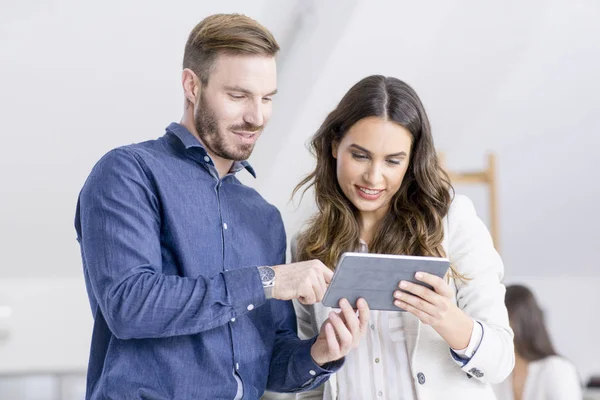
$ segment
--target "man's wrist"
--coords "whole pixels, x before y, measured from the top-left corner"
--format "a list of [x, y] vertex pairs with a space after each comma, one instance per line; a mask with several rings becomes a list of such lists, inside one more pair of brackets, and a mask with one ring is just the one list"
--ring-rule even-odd
[[312, 359], [314, 363], [320, 367], [326, 363], [325, 361], [319, 360], [319, 357], [316, 357], [315, 354], [318, 351], [315, 349], [315, 345], [314, 342], [310, 349], [310, 354]]
[[263, 287], [264, 292], [266, 299], [273, 299], [273, 292], [275, 281], [275, 273], [273, 268], [269, 266], [262, 266], [257, 268], [258, 269]]

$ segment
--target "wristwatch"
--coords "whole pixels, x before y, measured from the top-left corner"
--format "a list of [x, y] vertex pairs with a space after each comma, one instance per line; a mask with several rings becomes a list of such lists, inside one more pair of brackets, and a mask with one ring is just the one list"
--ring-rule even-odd
[[275, 273], [274, 269], [268, 266], [262, 266], [258, 268], [263, 287], [266, 298], [269, 299], [273, 298], [273, 291], [275, 280]]

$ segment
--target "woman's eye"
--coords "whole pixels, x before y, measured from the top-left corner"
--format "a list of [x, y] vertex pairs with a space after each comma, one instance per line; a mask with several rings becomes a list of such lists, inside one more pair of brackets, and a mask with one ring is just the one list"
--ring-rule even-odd
[[352, 153], [352, 157], [355, 159], [360, 160], [364, 160], [369, 158], [366, 155], [357, 153]]
[[386, 161], [389, 163], [395, 165], [400, 165], [401, 163], [401, 161], [399, 160], [390, 159]]

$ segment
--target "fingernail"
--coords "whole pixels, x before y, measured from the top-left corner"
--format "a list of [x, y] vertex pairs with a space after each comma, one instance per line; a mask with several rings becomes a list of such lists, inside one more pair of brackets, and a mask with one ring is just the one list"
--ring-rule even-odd
[[421, 272], [417, 272], [415, 276], [416, 276], [417, 279], [421, 279], [423, 276], [423, 275]]
[[402, 298], [403, 294], [402, 292], [398, 291], [396, 292], [395, 293], [395, 297], [399, 299], [400, 298]]
[[400, 287], [403, 288], [407, 288], [408, 284], [404, 281], [403, 280], [400, 284]]

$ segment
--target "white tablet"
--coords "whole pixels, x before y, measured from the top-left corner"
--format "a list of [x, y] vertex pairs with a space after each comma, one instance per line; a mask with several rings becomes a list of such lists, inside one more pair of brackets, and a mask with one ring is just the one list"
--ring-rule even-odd
[[340, 299], [345, 298], [355, 307], [357, 299], [362, 297], [367, 300], [370, 310], [406, 311], [394, 305], [393, 291], [399, 290], [398, 283], [403, 280], [410, 281], [431, 288], [431, 286], [415, 279], [415, 273], [420, 271], [443, 277], [448, 270], [450, 265], [449, 260], [445, 258], [379, 254], [346, 252], [341, 256], [330, 284], [322, 301], [325, 306], [338, 308]]

